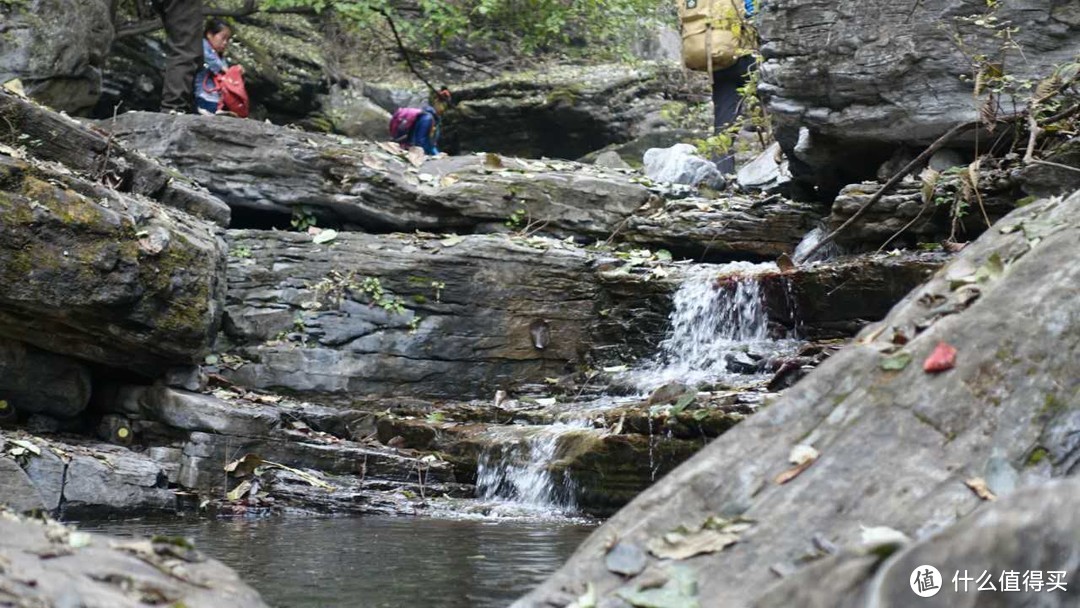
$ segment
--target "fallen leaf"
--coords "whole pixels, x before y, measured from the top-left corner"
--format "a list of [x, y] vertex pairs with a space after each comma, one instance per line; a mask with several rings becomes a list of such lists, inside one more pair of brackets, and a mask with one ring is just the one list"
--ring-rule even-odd
[[484, 167], [491, 169], [501, 169], [505, 167], [500, 156], [494, 153], [485, 153], [484, 158]]
[[386, 164], [380, 160], [372, 156], [368, 155], [363, 155], [362, 160], [363, 164], [369, 168], [378, 171], [382, 171], [386, 170]]
[[776, 263], [781, 272], [789, 272], [795, 270], [796, 266], [792, 259], [788, 254], [784, 253], [777, 258]]
[[820, 452], [812, 446], [804, 444], [800, 444], [793, 447], [789, 455], [789, 461], [791, 464], [800, 465], [808, 462], [812, 462], [820, 456]]
[[15, 94], [20, 97], [25, 98], [27, 97], [22, 81], [18, 78], [14, 78], [3, 83], [3, 89]]
[[444, 175], [440, 180], [440, 185], [443, 187], [448, 187], [460, 181], [459, 177], [452, 175]]
[[994, 501], [998, 498], [989, 488], [986, 481], [983, 478], [977, 477], [966, 480], [965, 484], [980, 498], [987, 501]]
[[923, 367], [924, 371], [928, 373], [938, 373], [952, 369], [955, 365], [957, 350], [946, 342], [940, 342], [931, 354], [925, 361]]
[[36, 445], [28, 441], [16, 439], [9, 439], [6, 441], [22, 448], [26, 451], [31, 453], [37, 456], [40, 456], [41, 452], [40, 448]]
[[883, 358], [880, 364], [881, 369], [888, 371], [899, 371], [905, 369], [912, 360], [912, 355], [908, 352], [902, 351], [887, 357]]
[[452, 235], [440, 241], [440, 244], [445, 247], [452, 247], [464, 241], [466, 239], [462, 236]]
[[672, 532], [666, 533], [662, 537], [654, 539], [648, 545], [649, 552], [658, 558], [665, 559], [683, 560], [697, 555], [717, 552], [737, 542], [739, 538], [737, 535], [728, 532], [709, 529], [703, 529], [693, 533]]
[[231, 502], [236, 502], [244, 498], [252, 488], [252, 480], [244, 480], [235, 488], [227, 493], [226, 498]]
[[244, 477], [251, 474], [256, 468], [262, 465], [265, 461], [257, 455], [249, 453], [237, 460], [230, 462], [224, 467], [224, 471], [228, 473], [232, 473], [237, 477]]
[[813, 464], [813, 461], [808, 461], [798, 465], [781, 473], [774, 478], [774, 482], [778, 485], [784, 485], [798, 476]]
[[407, 156], [408, 161], [415, 167], [419, 167], [425, 163], [426, 155], [422, 147], [413, 147], [408, 151]]
[[606, 373], [619, 373], [624, 372], [628, 370], [628, 365], [618, 365], [616, 366], [603, 367], [603, 371]]

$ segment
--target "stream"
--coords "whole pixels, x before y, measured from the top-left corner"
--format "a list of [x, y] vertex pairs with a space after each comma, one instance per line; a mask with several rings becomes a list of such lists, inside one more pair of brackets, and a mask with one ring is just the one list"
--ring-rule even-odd
[[455, 520], [418, 518], [367, 517], [359, 518], [287, 518], [215, 520], [185, 519], [161, 519], [85, 522], [78, 528], [118, 536], [180, 536], [192, 539], [200, 551], [231, 566], [275, 608], [310, 608], [335, 606], [363, 608], [397, 608], [431, 606], [450, 608], [492, 608], [505, 606], [531, 589], [559, 567], [594, 528], [578, 523], [551, 521], [542, 522]]

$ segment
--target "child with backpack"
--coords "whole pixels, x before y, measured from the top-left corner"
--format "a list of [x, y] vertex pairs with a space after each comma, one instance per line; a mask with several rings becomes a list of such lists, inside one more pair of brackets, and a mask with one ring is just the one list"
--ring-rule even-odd
[[212, 19], [207, 22], [204, 32], [203, 43], [204, 64], [196, 75], [194, 91], [198, 113], [202, 115], [211, 115], [230, 112], [242, 118], [248, 117], [248, 100], [242, 77], [244, 69], [240, 66], [229, 66], [223, 56], [231, 40], [232, 31], [228, 24], [219, 19]]
[[434, 156], [440, 154], [437, 146], [440, 133], [441, 116], [448, 108], [452, 100], [451, 92], [446, 87], [432, 92], [429, 103], [420, 108], [399, 108], [393, 115], [390, 122], [390, 133], [392, 140], [398, 143], [404, 148], [421, 147], [427, 155]]

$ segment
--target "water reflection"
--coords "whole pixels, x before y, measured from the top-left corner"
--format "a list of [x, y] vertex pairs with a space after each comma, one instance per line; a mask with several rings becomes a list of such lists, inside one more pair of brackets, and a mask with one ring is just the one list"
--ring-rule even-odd
[[287, 519], [206, 521], [196, 520], [101, 522], [79, 524], [79, 528], [122, 536], [163, 534], [191, 537], [202, 551], [237, 569], [243, 578], [259, 590], [268, 604], [280, 608], [347, 607], [380, 608], [419, 607], [504, 607], [552, 573], [591, 531], [590, 527], [554, 522], [534, 523], [367, 517], [351, 519]]

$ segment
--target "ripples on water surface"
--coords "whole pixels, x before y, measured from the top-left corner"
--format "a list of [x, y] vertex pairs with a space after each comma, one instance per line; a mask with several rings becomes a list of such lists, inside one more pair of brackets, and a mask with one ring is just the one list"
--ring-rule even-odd
[[329, 519], [187, 520], [99, 522], [78, 524], [80, 529], [118, 535], [170, 535], [190, 537], [201, 551], [235, 568], [245, 581], [258, 589], [267, 603], [277, 608], [347, 607], [351, 608], [504, 607], [555, 571], [593, 529], [583, 525], [555, 522], [530, 523], [375, 517]]

